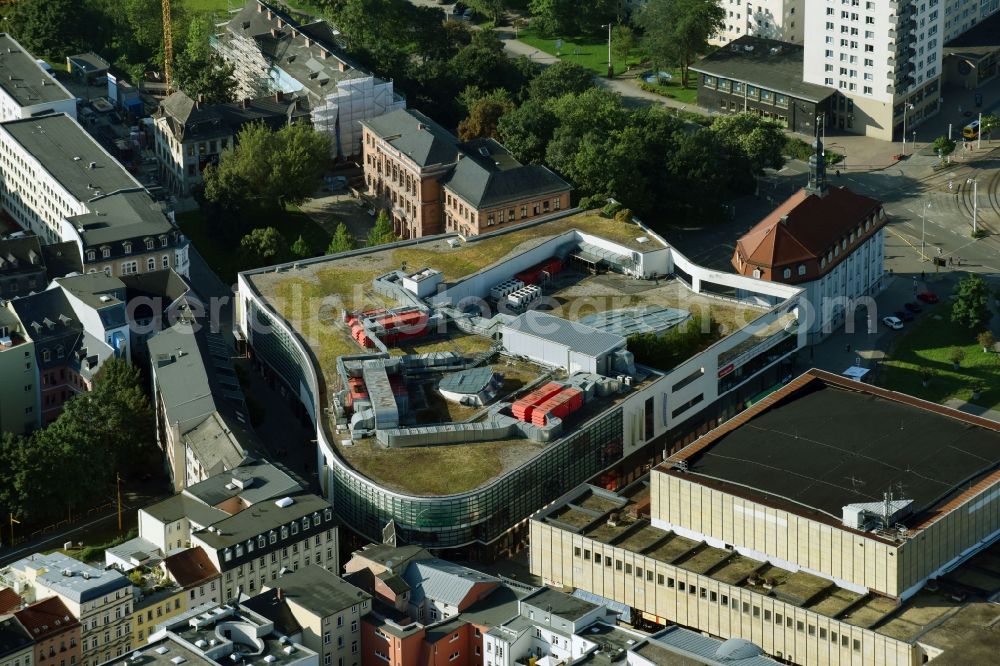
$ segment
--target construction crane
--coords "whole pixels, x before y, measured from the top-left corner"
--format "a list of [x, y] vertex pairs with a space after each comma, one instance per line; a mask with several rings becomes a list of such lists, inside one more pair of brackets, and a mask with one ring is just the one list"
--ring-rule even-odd
[[172, 77], [173, 55], [171, 18], [171, 4], [170, 0], [162, 0], [163, 43], [164, 49], [164, 75], [166, 87], [166, 95], [172, 93]]

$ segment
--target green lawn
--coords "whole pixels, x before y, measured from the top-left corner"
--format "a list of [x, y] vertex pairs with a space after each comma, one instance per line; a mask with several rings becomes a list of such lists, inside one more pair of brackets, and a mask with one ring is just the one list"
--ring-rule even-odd
[[641, 78], [639, 79], [640, 87], [648, 91], [677, 100], [682, 103], [695, 105], [697, 102], [697, 80], [698, 74], [694, 72], [689, 72], [689, 86], [685, 87], [681, 85], [681, 73], [679, 68], [670, 70], [673, 79], [654, 84], [647, 83]]
[[[231, 4], [234, 10], [243, 7], [245, 3], [240, 0], [181, 0], [180, 4], [188, 11], [194, 13], [227, 13]], [[315, 15], [321, 15], [322, 11], [318, 6], [306, 0], [291, 0], [286, 3], [290, 8]]]
[[[559, 52], [559, 57], [565, 61], [573, 62], [592, 70], [599, 75], [606, 75], [608, 58], [606, 35], [604, 38], [598, 37], [562, 37], [562, 46]], [[558, 55], [554, 38], [542, 37], [534, 32], [532, 28], [528, 27], [518, 32], [518, 39], [523, 42], [551, 55]], [[616, 75], [625, 72], [625, 62], [618, 56], [613, 54], [612, 60]], [[630, 60], [637, 63], [639, 58], [636, 54]]]
[[[206, 219], [203, 211], [197, 210], [177, 215], [177, 220], [181, 228], [198, 250], [208, 264], [224, 282], [232, 283], [239, 271], [257, 267], [248, 264], [240, 254], [238, 244], [227, 243], [213, 229], [210, 221]], [[285, 238], [290, 247], [301, 234], [317, 256], [323, 254], [330, 241], [330, 235], [297, 207], [289, 205], [285, 213], [277, 219], [256, 226], [274, 226]]]
[[[955, 398], [993, 409], [1000, 409], [1000, 359], [994, 352], [986, 352], [977, 344], [973, 333], [950, 322], [950, 302], [940, 304], [929, 311], [918, 315], [918, 319], [904, 335], [885, 363], [886, 373], [882, 382], [888, 388], [939, 403]], [[961, 349], [966, 353], [959, 370], [954, 370], [949, 357], [953, 346]], [[988, 387], [978, 399], [972, 400], [971, 384], [979, 379]], [[934, 374], [928, 386], [923, 387], [921, 374], [926, 369]]]

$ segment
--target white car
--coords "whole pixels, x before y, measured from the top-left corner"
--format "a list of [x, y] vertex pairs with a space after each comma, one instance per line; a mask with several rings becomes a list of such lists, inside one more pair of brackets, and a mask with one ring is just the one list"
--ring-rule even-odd
[[888, 327], [894, 330], [901, 330], [903, 327], [903, 322], [898, 318], [894, 316], [885, 316], [882, 320], [883, 324]]

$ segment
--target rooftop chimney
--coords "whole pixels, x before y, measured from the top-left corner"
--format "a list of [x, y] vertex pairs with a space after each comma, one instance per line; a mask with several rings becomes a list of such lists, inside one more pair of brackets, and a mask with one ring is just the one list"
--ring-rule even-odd
[[242, 106], [243, 109], [249, 108], [251, 100], [250, 98], [243, 98], [241, 102]]
[[284, 92], [279, 90], [275, 92], [274, 97], [275, 101], [278, 102], [282, 102], [284, 98]]
[[282, 600], [283, 598], [283, 589], [279, 586], [276, 590], [276, 596], [278, 600]]

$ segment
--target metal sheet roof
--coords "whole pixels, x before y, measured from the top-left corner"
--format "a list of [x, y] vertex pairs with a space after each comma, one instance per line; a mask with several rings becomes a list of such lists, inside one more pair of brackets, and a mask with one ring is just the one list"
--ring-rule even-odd
[[599, 330], [579, 322], [570, 321], [550, 314], [529, 310], [508, 323], [505, 328], [567, 346], [575, 352], [591, 356], [598, 356], [624, 346], [625, 338], [621, 336]]
[[429, 559], [410, 563], [402, 577], [412, 589], [411, 604], [420, 605], [425, 598], [458, 607], [477, 583], [500, 583], [498, 578], [440, 559]]

